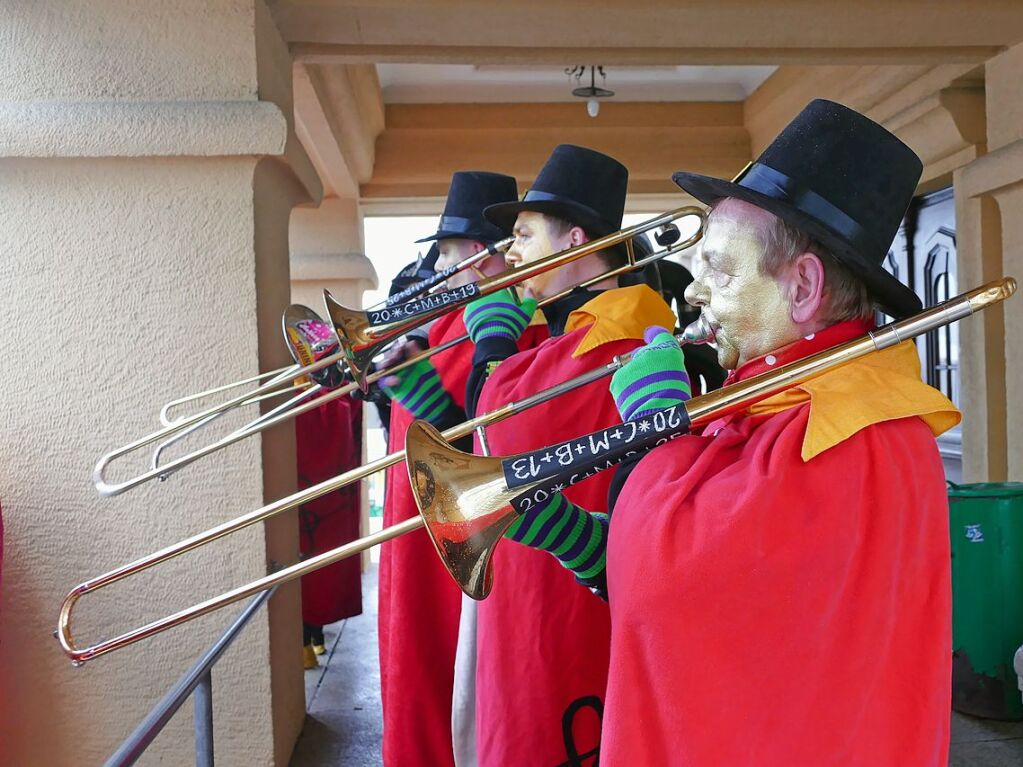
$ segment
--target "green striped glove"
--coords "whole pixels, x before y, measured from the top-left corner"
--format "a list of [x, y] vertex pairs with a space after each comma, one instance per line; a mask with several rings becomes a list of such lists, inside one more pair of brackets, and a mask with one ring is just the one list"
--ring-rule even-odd
[[503, 535], [525, 545], [551, 553], [583, 583], [591, 582], [606, 570], [606, 547], [609, 517], [601, 513], [590, 513], [567, 500], [562, 494], [557, 493], [544, 505], [539, 505], [520, 515]]
[[490, 295], [479, 298], [467, 305], [464, 311], [464, 321], [470, 337], [474, 344], [478, 344], [483, 338], [501, 337], [517, 341], [528, 325], [537, 307], [536, 299], [526, 298], [520, 304], [511, 290], [506, 288]]
[[430, 362], [424, 359], [385, 378], [380, 384], [389, 397], [400, 404], [418, 419], [425, 420], [435, 425], [447, 410], [455, 404], [444, 388], [436, 370]]
[[683, 403], [692, 397], [690, 380], [685, 368], [684, 356], [678, 342], [670, 332], [660, 326], [650, 326], [643, 335], [647, 345], [637, 350], [629, 361], [612, 376], [610, 389], [624, 422], [634, 420], [655, 411]]

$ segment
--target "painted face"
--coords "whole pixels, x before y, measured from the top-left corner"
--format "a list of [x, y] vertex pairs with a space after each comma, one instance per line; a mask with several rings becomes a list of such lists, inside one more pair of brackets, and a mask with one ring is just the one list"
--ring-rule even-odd
[[[565, 249], [572, 246], [570, 229], [561, 234], [554, 233], [547, 218], [542, 214], [530, 211], [525, 211], [518, 214], [513, 231], [515, 241], [505, 256], [508, 266], [516, 268]], [[572, 278], [572, 270], [564, 267], [545, 272], [521, 283], [526, 294], [538, 298], [554, 295], [568, 286]]]
[[[454, 265], [475, 254], [483, 248], [483, 244], [473, 240], [457, 238], [441, 239], [438, 243], [439, 254], [436, 263], [436, 270], [440, 271]], [[447, 288], [452, 289], [478, 280], [478, 274], [473, 268], [468, 268], [447, 279]], [[475, 268], [488, 275], [497, 274], [505, 269], [504, 261], [501, 257], [492, 256], [477, 264]]]
[[725, 369], [734, 369], [748, 361], [766, 354], [798, 338], [799, 331], [792, 319], [785, 285], [769, 275], [760, 274], [759, 263], [764, 247], [761, 233], [770, 220], [770, 214], [748, 203], [730, 199], [720, 204], [711, 214], [699, 254], [693, 260], [694, 281], [685, 292], [686, 302], [701, 308], [715, 328], [719, 362]]

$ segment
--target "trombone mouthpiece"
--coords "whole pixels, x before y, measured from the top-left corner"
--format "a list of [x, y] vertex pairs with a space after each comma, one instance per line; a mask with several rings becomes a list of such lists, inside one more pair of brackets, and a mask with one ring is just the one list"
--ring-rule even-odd
[[713, 325], [708, 319], [705, 313], [701, 312], [699, 318], [685, 328], [681, 334], [680, 343], [693, 345], [710, 343], [715, 340], [715, 331]]
[[1009, 275], [998, 280], [992, 281], [966, 294], [972, 312], [976, 312], [1010, 297], [1017, 291], [1017, 280]]

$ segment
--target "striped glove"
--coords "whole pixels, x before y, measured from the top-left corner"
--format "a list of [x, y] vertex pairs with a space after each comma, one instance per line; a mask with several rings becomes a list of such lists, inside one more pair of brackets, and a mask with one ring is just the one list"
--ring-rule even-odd
[[522, 544], [551, 553], [584, 584], [600, 577], [606, 568], [606, 545], [609, 519], [607, 514], [590, 513], [567, 500], [562, 494], [557, 493], [544, 505], [538, 505], [520, 515], [503, 535]]
[[380, 382], [381, 387], [391, 399], [397, 402], [418, 419], [424, 420], [436, 425], [447, 410], [455, 404], [444, 388], [436, 370], [430, 362], [424, 359], [387, 377]]
[[634, 420], [655, 411], [683, 403], [692, 397], [690, 380], [685, 368], [684, 356], [677, 340], [664, 328], [657, 326], [650, 326], [643, 337], [647, 344], [636, 351], [630, 361], [613, 375], [610, 388], [618, 409], [624, 421]]
[[537, 307], [537, 301], [531, 298], [524, 299], [520, 305], [511, 289], [503, 289], [493, 294], [479, 298], [467, 305], [464, 312], [464, 321], [472, 342], [477, 345], [483, 338], [501, 337], [517, 341], [528, 325]]

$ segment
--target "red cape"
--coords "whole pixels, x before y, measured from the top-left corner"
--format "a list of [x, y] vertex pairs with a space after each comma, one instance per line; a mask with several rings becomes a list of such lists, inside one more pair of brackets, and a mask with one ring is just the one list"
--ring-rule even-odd
[[[362, 402], [345, 396], [298, 416], [296, 423], [298, 486], [303, 489], [361, 465]], [[359, 538], [361, 483], [355, 483], [302, 505], [299, 510], [300, 528], [300, 550], [304, 557], [311, 557]], [[351, 557], [311, 573], [301, 578], [303, 622], [315, 625], [324, 625], [362, 613], [360, 557]]]
[[605, 764], [793, 767], [825, 765], [899, 766], [946, 765], [949, 731], [951, 636], [949, 545], [943, 469], [931, 430], [918, 417], [873, 424], [805, 463], [800, 455], [810, 407], [805, 404], [775, 414], [732, 419], [713, 437], [685, 436], [655, 450], [637, 465], [617, 502], [610, 529], [608, 568], [613, 637], [602, 755]]
[[[595, 764], [608, 663], [610, 622], [607, 605], [576, 582], [572, 574], [547, 553], [505, 541], [497, 547], [494, 558], [494, 585], [490, 596], [479, 604], [477, 674], [477, 743], [479, 767], [504, 767], [508, 765], [590, 765]], [[605, 380], [596, 382], [488, 428], [487, 433], [493, 455], [507, 455], [530, 450], [621, 422]], [[642, 341], [624, 340], [605, 343], [573, 360], [571, 355], [590, 328], [586, 326], [501, 362], [485, 385], [478, 410], [482, 412], [523, 397], [609, 362], [614, 356], [636, 349]], [[604, 472], [565, 491], [566, 497], [590, 511], [606, 511], [611, 472]]]
[[[421, 531], [392, 540], [382, 546], [379, 573], [379, 612], [378, 621], [384, 725], [383, 744], [384, 764], [399, 767], [443, 767], [453, 764], [451, 737], [451, 711], [454, 665], [462, 593], [442, 564], [427, 534]], [[431, 358], [446, 390], [459, 406], [463, 407], [473, 351], [472, 342], [464, 342]], [[387, 527], [418, 515], [404, 462], [387, 469], [383, 524]], [[430, 329], [429, 340], [431, 348], [466, 333], [460, 310], [439, 318]], [[405, 434], [414, 417], [397, 403], [392, 403], [388, 452], [404, 450]], [[519, 345], [522, 349], [547, 336], [545, 326], [530, 326]]]

